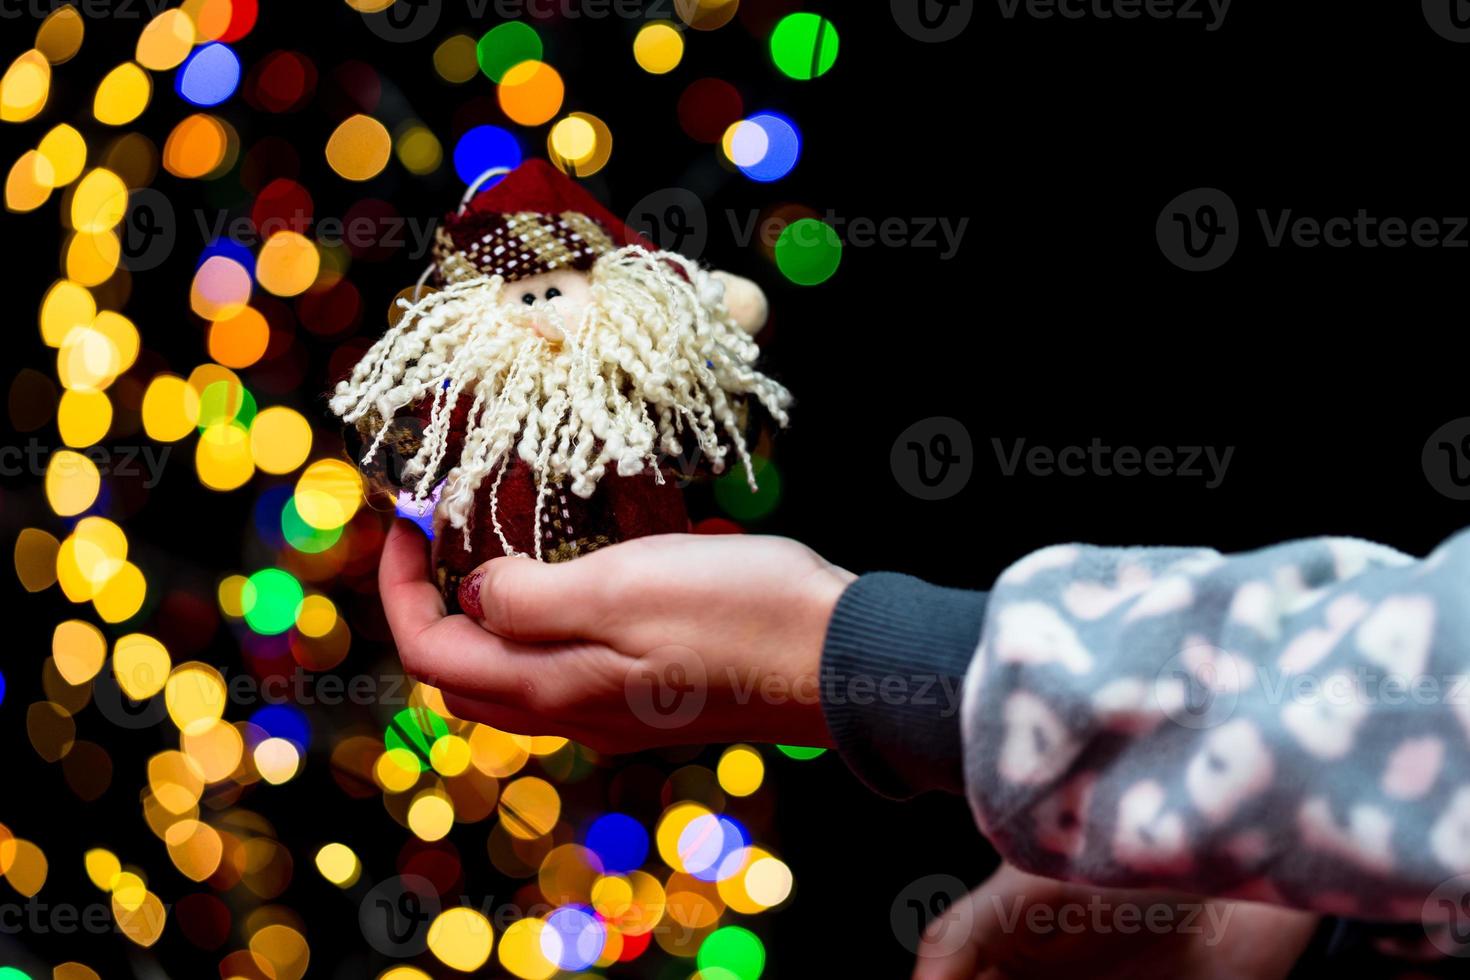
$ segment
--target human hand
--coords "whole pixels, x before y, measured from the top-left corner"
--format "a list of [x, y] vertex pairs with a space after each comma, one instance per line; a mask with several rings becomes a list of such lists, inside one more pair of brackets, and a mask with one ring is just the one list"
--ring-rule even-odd
[[1104, 978], [1285, 978], [1311, 939], [1319, 917], [1310, 913], [1264, 904], [1095, 887], [1038, 877], [1006, 863], [988, 880], [930, 923], [919, 952], [913, 980], [950, 980], [1066, 976]]
[[853, 576], [788, 538], [743, 535], [665, 535], [629, 540], [566, 563], [545, 564], [521, 557], [489, 561], [464, 581], [473, 595], [461, 594], [461, 606], [480, 615], [450, 615], [430, 574], [429, 542], [410, 522], [398, 521], [387, 537], [378, 580], [386, 613], [406, 671], [444, 691], [446, 706], [457, 716], [521, 734], [566, 736], [603, 752], [631, 751], [662, 744], [744, 740], [830, 746], [816, 684], [826, 629], [837, 600]]

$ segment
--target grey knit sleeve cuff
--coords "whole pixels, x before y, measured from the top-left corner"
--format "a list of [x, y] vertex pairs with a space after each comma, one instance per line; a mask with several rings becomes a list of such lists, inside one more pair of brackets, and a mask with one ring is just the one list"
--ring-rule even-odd
[[826, 724], [843, 760], [868, 787], [885, 796], [901, 800], [934, 788], [964, 794], [960, 721], [964, 675], [979, 642], [987, 594], [938, 587], [906, 575], [874, 572], [851, 583], [840, 599], [829, 624], [822, 659], [821, 693]]

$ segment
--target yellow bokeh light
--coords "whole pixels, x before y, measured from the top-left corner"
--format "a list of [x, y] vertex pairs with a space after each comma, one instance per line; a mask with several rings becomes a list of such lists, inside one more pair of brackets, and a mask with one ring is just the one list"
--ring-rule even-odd
[[675, 7], [680, 18], [691, 27], [698, 30], [715, 30], [727, 24], [736, 14], [740, 0], [679, 0]]
[[281, 785], [293, 778], [300, 769], [301, 757], [294, 743], [282, 738], [268, 738], [258, 744], [253, 754], [253, 759], [256, 767], [265, 781], [273, 785]]
[[36, 894], [44, 884], [48, 875], [49, 864], [43, 851], [31, 841], [13, 837], [0, 838], [0, 871], [11, 886], [23, 896], [28, 898]]
[[73, 961], [68, 961], [57, 965], [53, 968], [51, 980], [101, 980], [99, 974], [83, 964]]
[[144, 893], [136, 908], [129, 909], [122, 904], [114, 891], [113, 902], [113, 912], [119, 931], [134, 943], [145, 948], [153, 945], [161, 936], [166, 925], [167, 912], [160, 898], [151, 892]]
[[321, 268], [321, 254], [313, 241], [294, 231], [281, 231], [272, 235], [261, 248], [256, 265], [256, 277], [263, 288], [278, 296], [289, 297], [304, 293], [316, 280]]
[[310, 950], [304, 936], [295, 929], [282, 923], [272, 923], [261, 928], [251, 936], [249, 947], [257, 963], [269, 964], [269, 975], [276, 980], [300, 980], [305, 975], [310, 959]]
[[214, 667], [197, 660], [178, 665], [169, 675], [164, 687], [165, 703], [171, 720], [182, 731], [197, 722], [218, 720], [222, 717], [226, 703], [227, 689], [223, 678]]
[[479, 74], [476, 39], [464, 34], [457, 34], [446, 39], [435, 50], [433, 57], [434, 68], [440, 76], [447, 81], [458, 84], [469, 81]]
[[548, 151], [553, 163], [564, 171], [579, 177], [589, 176], [603, 169], [610, 160], [613, 146], [612, 132], [600, 117], [584, 112], [573, 112], [553, 126], [548, 135]]
[[18, 56], [0, 79], [0, 121], [11, 122], [24, 122], [38, 115], [45, 106], [51, 86], [51, 72], [50, 63], [41, 51], [32, 49]]
[[498, 90], [498, 98], [502, 109], [510, 120], [526, 126], [537, 126], [549, 121], [560, 111], [565, 95], [565, 85], [559, 73], [551, 66], [537, 60], [526, 60], [515, 65], [505, 72]]
[[242, 575], [235, 574], [228, 576], [220, 582], [217, 592], [219, 602], [221, 609], [226, 615], [237, 619], [243, 617], [245, 612], [244, 601], [244, 591], [249, 579]]
[[111, 891], [113, 881], [121, 872], [120, 860], [109, 850], [102, 848], [93, 848], [84, 853], [84, 868], [89, 879], [94, 886], [103, 891]]
[[343, 526], [357, 511], [363, 500], [363, 487], [361, 477], [357, 470], [344, 461], [324, 458], [313, 463], [303, 472], [296, 485], [295, 502], [298, 514], [307, 525], [318, 530], [330, 530]]
[[688, 801], [677, 803], [666, 810], [656, 826], [655, 837], [658, 852], [663, 861], [676, 872], [686, 872], [684, 858], [679, 849], [680, 838], [691, 823], [697, 819], [712, 816], [708, 808]]
[[65, 445], [76, 448], [92, 446], [104, 438], [112, 422], [113, 414], [111, 401], [106, 394], [100, 391], [69, 390], [63, 392], [57, 411], [57, 423], [59, 432]]
[[95, 501], [100, 489], [100, 474], [94, 462], [85, 456], [70, 450], [60, 450], [52, 455], [47, 466], [45, 478], [46, 496], [55, 513], [63, 517], [76, 515], [86, 510]]
[[74, 6], [67, 5], [55, 8], [38, 29], [36, 37], [36, 47], [52, 65], [64, 63], [76, 55], [84, 39], [85, 28], [82, 16]]
[[225, 492], [240, 488], [254, 476], [255, 465], [251, 450], [250, 436], [244, 426], [233, 420], [208, 425], [201, 434], [195, 448], [195, 465], [200, 482], [209, 489]]
[[327, 637], [339, 620], [337, 608], [330, 598], [323, 595], [313, 594], [304, 598], [297, 612], [296, 621], [296, 628], [304, 636], [314, 638]]
[[417, 757], [407, 748], [395, 747], [387, 750], [377, 758], [374, 768], [374, 777], [383, 789], [391, 793], [402, 793], [413, 787], [417, 783], [421, 770]]
[[343, 888], [351, 887], [358, 880], [361, 870], [361, 864], [355, 853], [346, 845], [334, 842], [324, 846], [315, 854], [315, 864], [320, 874], [331, 883]]
[[74, 234], [68, 244], [65, 261], [65, 271], [68, 278], [84, 286], [97, 286], [105, 282], [117, 271], [121, 258], [121, 241], [112, 230], [95, 234]]
[[551, 832], [560, 816], [562, 803], [556, 789], [549, 783], [537, 777], [522, 777], [506, 786], [498, 803], [501, 823], [512, 836], [525, 840], [534, 840]]
[[471, 753], [469, 743], [464, 739], [456, 735], [449, 735], [438, 738], [431, 746], [429, 756], [430, 762], [435, 771], [445, 776], [457, 776], [466, 771], [470, 765]]
[[117, 174], [105, 168], [95, 168], [84, 176], [73, 193], [70, 212], [72, 227], [79, 232], [95, 234], [111, 230], [123, 219], [128, 207], [128, 188]]
[[103, 310], [98, 313], [91, 327], [111, 343], [113, 355], [116, 359], [116, 373], [120, 374], [130, 369], [135, 362], [141, 346], [141, 339], [136, 327], [127, 317], [110, 310]]
[[684, 42], [682, 34], [669, 22], [654, 22], [646, 25], [639, 31], [634, 42], [634, 55], [638, 65], [651, 74], [665, 74], [677, 67], [683, 58]]
[[53, 631], [52, 654], [58, 671], [68, 683], [75, 686], [85, 683], [95, 677], [105, 662], [107, 647], [106, 639], [96, 626], [81, 620], [66, 620], [57, 624]]
[[55, 166], [49, 158], [38, 150], [28, 150], [16, 160], [7, 176], [5, 184], [5, 206], [9, 211], [20, 213], [32, 211], [41, 206], [48, 200], [54, 187], [57, 186]]
[[476, 725], [470, 735], [471, 761], [477, 770], [487, 775], [500, 778], [511, 776], [523, 768], [529, 758], [528, 745], [507, 733], [486, 725]]
[[237, 769], [243, 757], [244, 743], [242, 735], [236, 727], [222, 720], [197, 722], [181, 733], [180, 741], [181, 749], [188, 757], [206, 783], [218, 783], [230, 777]]
[[730, 795], [740, 797], [748, 796], [758, 790], [763, 780], [765, 769], [763, 759], [759, 752], [749, 745], [735, 745], [725, 749], [717, 766], [717, 778], [722, 788]]
[[157, 753], [150, 758], [147, 765], [148, 786], [159, 804], [172, 815], [192, 814], [205, 788], [203, 778], [187, 757], [180, 751], [169, 750]]
[[165, 685], [170, 676], [171, 660], [163, 644], [152, 636], [139, 633], [132, 633], [119, 638], [114, 645], [112, 665], [114, 676], [123, 692], [131, 699], [140, 701], [156, 695]]
[[441, 793], [431, 789], [420, 793], [411, 803], [407, 816], [407, 822], [410, 830], [422, 840], [433, 842], [444, 838], [452, 828], [454, 820], [454, 811], [452, 803]]
[[450, 968], [467, 973], [476, 971], [488, 961], [493, 948], [493, 930], [488, 919], [478, 911], [472, 908], [461, 906], [444, 910], [431, 923], [427, 936], [428, 946], [433, 955]]
[[142, 407], [142, 417], [145, 430], [149, 437], [160, 442], [174, 442], [195, 431], [200, 409], [199, 394], [184, 379], [177, 376], [164, 374], [154, 377], [145, 392]]
[[376, 177], [386, 167], [392, 148], [392, 139], [383, 124], [369, 116], [357, 114], [343, 121], [332, 134], [326, 146], [326, 157], [331, 168], [346, 180], [365, 181]]
[[93, 326], [73, 328], [62, 343], [57, 354], [57, 376], [65, 388], [75, 390], [101, 390], [111, 385], [122, 368], [122, 355], [113, 339]]
[[195, 22], [181, 9], [170, 9], [160, 13], [145, 26], [138, 39], [135, 57], [140, 65], [154, 71], [166, 71], [174, 68], [183, 62], [195, 45]]
[[43, 340], [48, 346], [59, 347], [74, 329], [91, 325], [98, 314], [95, 300], [90, 292], [79, 284], [64, 280], [57, 280], [49, 289], [43, 301], [40, 322]]
[[131, 562], [123, 562], [116, 573], [102, 586], [92, 598], [94, 608], [99, 616], [108, 623], [120, 623], [132, 618], [141, 608], [146, 597], [147, 589], [146, 580], [140, 568]]
[[400, 162], [413, 174], [422, 176], [436, 172], [443, 160], [443, 151], [441, 143], [431, 130], [422, 125], [412, 125], [401, 131], [395, 143], [395, 150]]
[[79, 177], [85, 167], [87, 148], [85, 140], [75, 128], [67, 124], [59, 124], [45, 135], [38, 146], [38, 150], [50, 163], [53, 169], [53, 187], [66, 186]]
[[60, 543], [54, 536], [39, 528], [23, 528], [17, 536], [13, 555], [16, 574], [23, 588], [32, 593], [43, 591], [57, 582], [57, 560]]
[[152, 85], [151, 78], [145, 70], [133, 62], [127, 62], [114, 69], [99, 83], [93, 103], [94, 116], [100, 123], [116, 126], [126, 125], [136, 119], [146, 108], [151, 97]]
[[170, 825], [165, 832], [164, 839], [169, 855], [175, 866], [184, 876], [195, 882], [202, 882], [216, 871], [223, 855], [223, 842], [218, 832], [205, 823], [190, 818], [178, 821]]
[[535, 918], [523, 918], [511, 924], [502, 935], [499, 948], [499, 959], [505, 970], [522, 980], [549, 980], [559, 972], [558, 965], [547, 958], [543, 951], [543, 933], [547, 926], [542, 920]]

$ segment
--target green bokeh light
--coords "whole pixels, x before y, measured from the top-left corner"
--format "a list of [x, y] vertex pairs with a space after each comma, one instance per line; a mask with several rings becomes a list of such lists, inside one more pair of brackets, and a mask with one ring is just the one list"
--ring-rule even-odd
[[826, 748], [783, 745], [776, 745], [777, 749], [792, 759], [803, 761], [814, 759], [819, 757], [827, 752]]
[[759, 489], [753, 494], [748, 484], [745, 466], [737, 461], [729, 464], [727, 471], [714, 481], [713, 489], [717, 504], [733, 518], [739, 521], [754, 521], [766, 516], [778, 505], [781, 495], [782, 483], [779, 471], [771, 462], [763, 457], [752, 455], [752, 467]]
[[489, 78], [497, 83], [501, 82], [508, 71], [516, 65], [529, 60], [541, 60], [544, 52], [542, 42], [535, 29], [521, 21], [510, 21], [496, 27], [485, 33], [477, 44], [476, 55], [481, 71]]
[[395, 714], [384, 734], [384, 744], [389, 749], [407, 749], [418, 760], [420, 771], [429, 769], [430, 749], [437, 740], [450, 734], [445, 720], [429, 709], [420, 706], [406, 708]]
[[201, 432], [212, 425], [236, 421], [248, 430], [257, 412], [257, 404], [252, 394], [240, 384], [225, 379], [211, 383], [205, 387], [200, 397], [198, 427]]
[[277, 635], [290, 629], [295, 623], [297, 612], [304, 598], [303, 588], [295, 577], [281, 569], [267, 568], [255, 573], [248, 578], [242, 589], [241, 600], [246, 623], [252, 630], [263, 635]]
[[832, 22], [815, 13], [801, 12], [788, 15], [779, 22], [771, 35], [770, 48], [773, 60], [779, 70], [792, 79], [807, 80], [822, 76], [834, 66], [839, 50], [839, 36]]
[[281, 518], [281, 527], [284, 538], [293, 547], [299, 551], [310, 554], [317, 554], [328, 550], [341, 539], [344, 529], [340, 526], [326, 530], [315, 528], [305, 522], [300, 515], [293, 496], [287, 502], [282, 511]]
[[6, 966], [0, 966], [0, 980], [32, 980], [30, 975], [14, 967]]
[[783, 274], [794, 283], [808, 286], [820, 284], [835, 274], [842, 258], [843, 244], [836, 231], [823, 221], [813, 218], [803, 218], [790, 224], [780, 233], [775, 246], [775, 256], [777, 264]]
[[740, 980], [758, 980], [764, 969], [766, 958], [766, 951], [760, 939], [753, 932], [738, 926], [726, 926], [711, 933], [700, 946], [696, 957], [701, 977], [711, 976], [716, 971], [724, 971]]

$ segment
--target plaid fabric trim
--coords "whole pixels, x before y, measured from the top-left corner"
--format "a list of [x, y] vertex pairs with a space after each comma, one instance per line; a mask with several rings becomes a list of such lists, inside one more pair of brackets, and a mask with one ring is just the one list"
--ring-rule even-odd
[[497, 216], [500, 220], [478, 227], [479, 236], [461, 247], [444, 227], [437, 230], [435, 238], [435, 257], [440, 277], [448, 284], [488, 275], [499, 275], [511, 281], [563, 268], [588, 269], [599, 256], [615, 249], [613, 239], [595, 220], [578, 212], [569, 211], [554, 215], [531, 212], [515, 212]]

